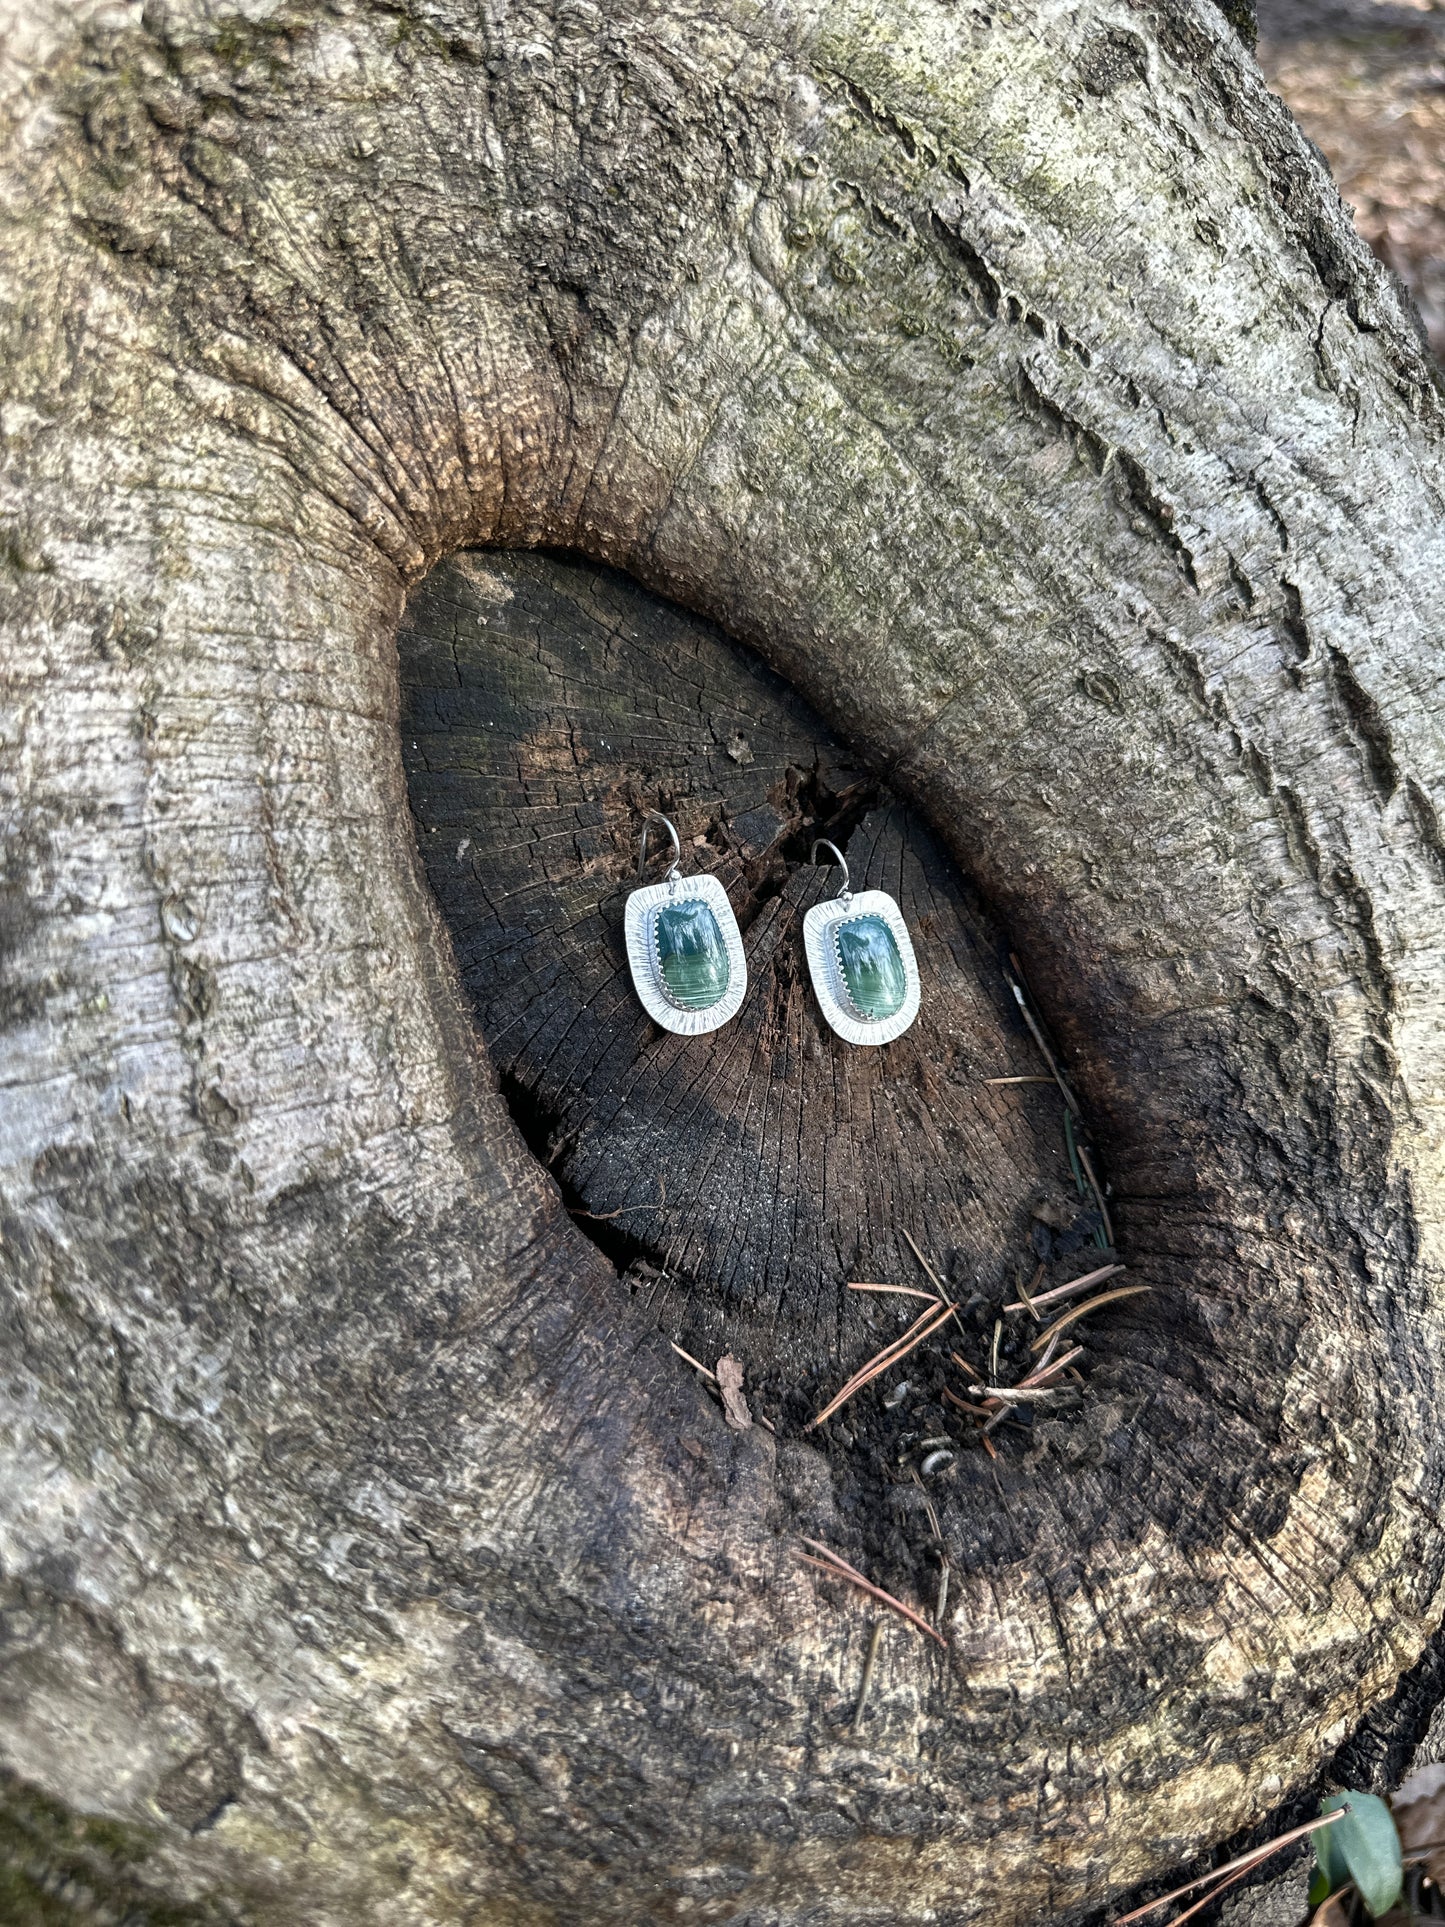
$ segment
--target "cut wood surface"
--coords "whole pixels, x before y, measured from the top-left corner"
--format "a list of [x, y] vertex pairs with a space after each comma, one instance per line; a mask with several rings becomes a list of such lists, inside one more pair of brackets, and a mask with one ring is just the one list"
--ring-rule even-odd
[[[1079, 1914], [1250, 1822], [1302, 1783], [1420, 1653], [1442, 1616], [1445, 1060], [1442, 400], [1410, 316], [1222, 13], [1204, 0], [1120, 8], [730, 0], [154, 4], [23, 8], [0, 54], [0, 326], [4, 326], [0, 1196], [7, 1368], [0, 1383], [4, 1814], [18, 1879], [84, 1917], [363, 1927], [732, 1919], [756, 1927], [903, 1927]], [[1093, 1137], [1132, 1296], [1083, 1321], [1085, 1392], [915, 1483], [909, 1416], [871, 1385], [805, 1438], [806, 1416], [914, 1314], [848, 1282], [917, 1282], [905, 1229], [956, 1286], [1010, 1295], [1032, 1187], [1058, 1169], [1052, 1094], [982, 1080], [1038, 1070], [999, 976], [998, 944], [1016, 949]], [[745, 915], [758, 987], [730, 1032], [688, 1048], [650, 1032], [622, 978], [614, 928], [642, 805], [662, 802]], [[916, 1032], [864, 1059], [819, 1030], [794, 944], [816, 824], [905, 902], [929, 984]], [[941, 1567], [950, 1575], [938, 1641], [892, 1626], [855, 1722], [878, 1599], [803, 1562], [806, 1537], [927, 1618]], [[753, 1425], [736, 1431], [674, 1346], [742, 1364]], [[951, 1348], [996, 1386], [991, 1329]]]
[[[1005, 983], [1006, 946], [917, 814], [903, 807], [749, 651], [609, 572], [553, 558], [470, 554], [436, 569], [413, 600], [401, 633], [403, 748], [426, 871], [510, 1106], [583, 1228], [645, 1293], [659, 1326], [702, 1359], [737, 1349], [779, 1410], [806, 1420], [844, 1373], [905, 1324], [896, 1303], [860, 1302], [845, 1282], [865, 1276], [929, 1287], [905, 1234], [928, 1246], [974, 1325], [991, 1326], [1021, 1264], [1033, 1269], [1031, 1205], [1047, 1198], [1060, 1222], [1049, 1252], [1095, 1250], [1068, 1168], [1058, 1088], [990, 1089], [984, 1080], [1038, 1061]], [[710, 1037], [673, 1039], [654, 1026], [634, 996], [621, 937], [622, 905], [635, 885], [642, 813], [660, 806], [677, 822], [684, 874], [710, 872], [724, 881], [746, 936], [750, 991], [738, 1019]], [[895, 893], [913, 932], [925, 983], [922, 1013], [905, 1037], [879, 1050], [850, 1048], [828, 1030], [811, 989], [800, 936], [803, 911], [838, 891], [842, 874], [807, 862], [815, 837], [844, 845], [854, 885]]]

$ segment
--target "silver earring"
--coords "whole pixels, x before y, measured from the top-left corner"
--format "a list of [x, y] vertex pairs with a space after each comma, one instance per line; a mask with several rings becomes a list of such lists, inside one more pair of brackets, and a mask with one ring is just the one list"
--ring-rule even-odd
[[647, 812], [642, 829], [638, 876], [645, 874], [649, 825], [656, 823], [667, 829], [674, 859], [663, 881], [632, 890], [626, 901], [624, 924], [626, 946], [635, 989], [647, 1013], [664, 1029], [679, 1035], [697, 1035], [715, 1030], [735, 1016], [747, 990], [747, 971], [740, 930], [725, 890], [717, 878], [706, 873], [684, 879], [679, 876], [680, 844], [674, 825], [658, 812]]
[[852, 894], [846, 860], [834, 844], [819, 838], [813, 845], [809, 860], [816, 863], [819, 848], [827, 848], [844, 873], [842, 887], [835, 899], [813, 906], [804, 917], [804, 943], [814, 989], [826, 1020], [839, 1035], [854, 1045], [879, 1045], [897, 1038], [912, 1024], [920, 1006], [920, 980], [913, 945], [899, 906], [888, 893], [874, 889]]

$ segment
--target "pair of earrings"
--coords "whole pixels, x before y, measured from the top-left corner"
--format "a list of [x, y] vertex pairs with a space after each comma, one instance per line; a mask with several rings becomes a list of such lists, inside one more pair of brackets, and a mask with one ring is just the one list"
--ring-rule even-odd
[[[645, 1010], [662, 1028], [679, 1035], [696, 1035], [716, 1030], [737, 1014], [747, 990], [747, 973], [741, 935], [725, 890], [715, 875], [680, 876], [681, 847], [674, 825], [659, 812], [649, 812], [643, 823], [638, 874], [644, 876], [649, 826], [659, 823], [671, 838], [673, 861], [663, 881], [632, 890], [625, 905], [625, 939], [634, 985]], [[915, 1019], [920, 1003], [919, 975], [909, 932], [895, 899], [878, 889], [852, 893], [846, 859], [833, 843], [818, 838], [809, 857], [815, 863], [819, 849], [827, 849], [844, 874], [841, 890], [833, 899], [809, 909], [804, 918], [804, 945], [815, 992], [829, 1025], [850, 1044], [879, 1046], [901, 1035]]]

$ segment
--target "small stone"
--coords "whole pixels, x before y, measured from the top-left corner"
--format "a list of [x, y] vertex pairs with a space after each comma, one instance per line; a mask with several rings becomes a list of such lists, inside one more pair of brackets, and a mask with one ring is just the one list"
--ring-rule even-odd
[[719, 1001], [729, 988], [731, 971], [727, 948], [713, 911], [703, 902], [694, 898], [663, 906], [656, 914], [655, 940], [661, 978], [670, 1000], [682, 1010], [704, 1011]]
[[896, 1014], [903, 1005], [907, 992], [907, 979], [898, 945], [886, 920], [878, 915], [865, 915], [848, 920], [837, 927], [836, 938], [840, 963], [848, 996], [858, 1014], [869, 1021], [882, 1021]]

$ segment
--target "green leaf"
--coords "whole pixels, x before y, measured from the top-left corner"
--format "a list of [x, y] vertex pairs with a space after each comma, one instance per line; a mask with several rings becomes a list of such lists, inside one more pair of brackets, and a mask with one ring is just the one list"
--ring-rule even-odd
[[[1311, 1910], [1322, 1904], [1332, 1890], [1330, 1878], [1325, 1869], [1317, 1864], [1309, 1884], [1307, 1903]], [[1323, 1837], [1327, 1838], [1329, 1829]]]
[[1403, 1872], [1401, 1846], [1390, 1810], [1382, 1799], [1366, 1793], [1352, 1791], [1328, 1797], [1322, 1804], [1322, 1813], [1348, 1808], [1344, 1819], [1314, 1835], [1317, 1861], [1330, 1881], [1331, 1891], [1353, 1879], [1368, 1912], [1377, 1917], [1390, 1909], [1400, 1897]]
[[[1325, 1882], [1324, 1897], [1346, 1884], [1350, 1877], [1336, 1840], [1341, 1821], [1330, 1827], [1318, 1830], [1311, 1837], [1314, 1849], [1318, 1876]], [[1334, 1810], [1327, 1801], [1322, 1807], [1322, 1811]], [[1313, 1899], [1313, 1884], [1311, 1890], [1311, 1904], [1316, 1904]]]

